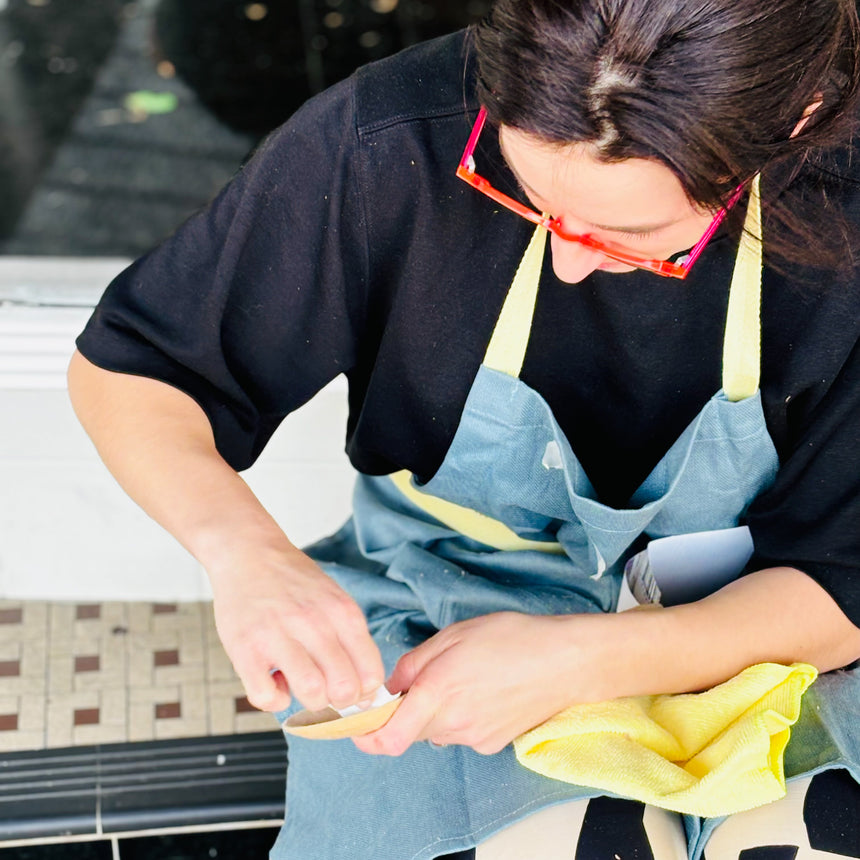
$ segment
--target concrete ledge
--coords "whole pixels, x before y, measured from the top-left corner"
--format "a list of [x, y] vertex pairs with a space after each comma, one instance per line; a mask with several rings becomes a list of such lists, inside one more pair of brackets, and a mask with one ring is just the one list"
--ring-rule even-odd
[[56, 307], [93, 307], [110, 281], [132, 262], [126, 258], [42, 257], [0, 256], [0, 305], [11, 303], [26, 305], [46, 305]]

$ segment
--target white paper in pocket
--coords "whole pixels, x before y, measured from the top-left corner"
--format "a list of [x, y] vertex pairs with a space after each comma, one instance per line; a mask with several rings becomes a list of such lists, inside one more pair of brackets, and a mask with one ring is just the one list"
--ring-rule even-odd
[[689, 603], [711, 594], [738, 577], [753, 554], [753, 542], [748, 526], [653, 539], [644, 550], [631, 558], [626, 564], [617, 611], [623, 611], [637, 605], [658, 603], [667, 606]]

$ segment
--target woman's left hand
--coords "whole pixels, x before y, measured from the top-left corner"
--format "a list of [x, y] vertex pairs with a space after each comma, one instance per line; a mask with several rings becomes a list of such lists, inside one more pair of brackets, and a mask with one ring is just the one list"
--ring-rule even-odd
[[354, 741], [364, 752], [399, 755], [417, 740], [428, 739], [441, 744], [463, 744], [487, 755], [501, 750], [507, 743], [570, 705], [629, 696], [678, 693], [711, 688], [753, 664], [809, 662], [823, 672], [846, 665], [860, 655], [860, 631], [816, 581], [794, 568], [769, 568], [742, 577], [702, 601], [660, 610], [556, 616], [532, 616], [508, 612], [479, 617], [447, 627], [401, 658], [387, 685], [392, 692], [407, 691], [401, 704], [384, 728]]
[[[590, 687], [581, 651], [577, 656], [569, 625], [590, 621], [590, 616], [532, 616], [508, 611], [470, 619], [447, 627], [401, 658], [386, 686], [393, 692], [406, 691], [402, 704], [383, 728], [353, 741], [366, 753], [400, 755], [415, 741], [428, 739], [438, 744], [464, 744], [485, 755], [497, 752], [518, 736], [573, 703], [572, 699], [594, 701], [602, 693]], [[576, 696], [571, 692], [574, 682], [578, 688]]]

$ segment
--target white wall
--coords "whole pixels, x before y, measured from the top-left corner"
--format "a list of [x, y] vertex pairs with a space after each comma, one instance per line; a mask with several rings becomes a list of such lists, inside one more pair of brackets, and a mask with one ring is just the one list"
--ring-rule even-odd
[[[64, 372], [76, 333], [82, 328], [98, 293], [124, 261], [26, 261], [0, 260], [0, 599], [99, 600], [197, 600], [209, 597], [207, 579], [195, 560], [130, 501], [105, 469], [72, 412], [65, 389]], [[346, 415], [346, 383], [340, 378], [283, 423], [258, 463], [243, 476], [295, 542], [305, 544], [335, 530], [348, 516], [353, 474], [343, 450]]]

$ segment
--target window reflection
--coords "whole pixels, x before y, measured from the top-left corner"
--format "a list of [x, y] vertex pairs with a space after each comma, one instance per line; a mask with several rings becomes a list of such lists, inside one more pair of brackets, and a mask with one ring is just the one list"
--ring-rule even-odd
[[408, 45], [462, 27], [487, 12], [488, 0], [259, 0], [0, 0], [0, 197], [0, 255], [135, 257], [154, 245], [215, 194], [261, 137], [284, 120], [308, 97], [351, 73], [359, 64], [388, 55]]

